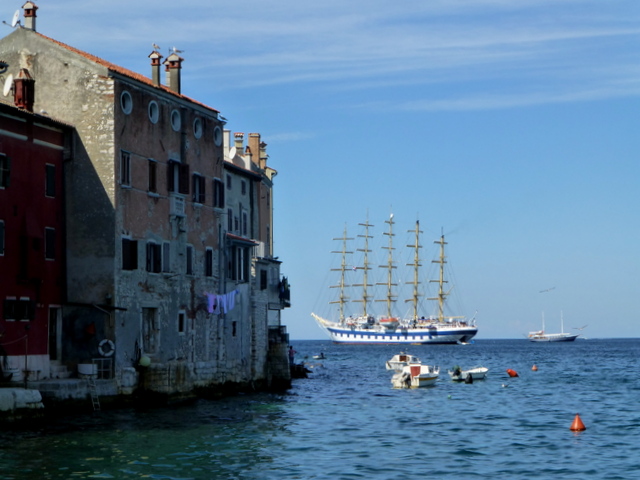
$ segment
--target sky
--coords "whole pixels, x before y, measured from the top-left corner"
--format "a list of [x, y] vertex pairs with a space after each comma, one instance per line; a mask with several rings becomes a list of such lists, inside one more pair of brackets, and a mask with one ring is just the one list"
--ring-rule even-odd
[[[478, 339], [518, 338], [540, 328], [543, 314], [548, 331], [570, 330], [592, 339], [610, 337], [640, 337], [640, 2], [636, 0], [509, 0], [302, 1], [214, 0], [193, 5], [163, 0], [91, 2], [76, 0], [39, 0], [38, 32], [141, 74], [150, 75], [149, 56], [154, 42], [167, 52], [174, 47], [183, 51], [182, 93], [220, 111], [232, 132], [258, 132], [268, 145], [269, 165], [276, 169], [274, 209], [275, 252], [292, 287], [292, 306], [281, 314], [292, 341], [326, 338], [309, 313], [325, 314], [339, 259], [334, 253], [345, 228], [353, 239], [365, 233], [359, 224], [369, 221], [376, 250], [387, 241], [385, 220], [393, 213], [398, 276], [405, 263], [406, 232], [420, 222], [423, 264], [427, 270], [438, 251], [433, 241], [446, 234], [448, 267], [452, 267], [457, 314], [475, 316], [479, 328]], [[8, 22], [23, 2], [4, 1], [1, 16]], [[421, 287], [427, 297], [433, 293], [427, 277]], [[369, 259], [382, 265], [385, 252]]]

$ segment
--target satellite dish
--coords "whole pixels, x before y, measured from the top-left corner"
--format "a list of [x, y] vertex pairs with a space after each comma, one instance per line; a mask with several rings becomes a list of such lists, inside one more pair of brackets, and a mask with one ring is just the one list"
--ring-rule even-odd
[[13, 86], [13, 75], [11, 74], [6, 78], [3, 89], [3, 94], [4, 96], [8, 96]]
[[15, 27], [19, 22], [20, 11], [18, 10], [16, 10], [13, 16], [11, 23], [11, 27]]
[[236, 155], [237, 150], [235, 146], [229, 150], [229, 158], [233, 159]]

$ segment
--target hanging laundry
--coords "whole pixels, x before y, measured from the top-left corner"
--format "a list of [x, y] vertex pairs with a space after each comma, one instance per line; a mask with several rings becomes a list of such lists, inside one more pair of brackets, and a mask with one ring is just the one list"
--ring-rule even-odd
[[235, 308], [235, 297], [240, 293], [237, 289], [230, 292], [225, 294], [214, 294], [205, 292], [204, 294], [207, 298], [207, 309], [209, 313], [216, 314], [227, 313]]

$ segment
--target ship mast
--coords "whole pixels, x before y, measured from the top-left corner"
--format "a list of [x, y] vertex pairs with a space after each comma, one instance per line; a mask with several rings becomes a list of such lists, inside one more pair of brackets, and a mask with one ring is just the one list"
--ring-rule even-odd
[[340, 268], [331, 269], [331, 271], [339, 271], [341, 272], [339, 284], [330, 286], [330, 288], [339, 288], [340, 290], [338, 300], [329, 302], [331, 304], [339, 304], [339, 319], [341, 323], [344, 319], [344, 308], [345, 304], [349, 299], [344, 293], [344, 289], [349, 285], [345, 285], [346, 259], [347, 254], [350, 254], [354, 252], [347, 251], [347, 240], [354, 240], [351, 238], [347, 238], [347, 230], [345, 226], [342, 238], [335, 238], [332, 240], [342, 240], [342, 251], [333, 251], [330, 253], [337, 253], [341, 254], [341, 263]]
[[387, 317], [392, 319], [392, 307], [396, 297], [393, 291], [393, 287], [397, 285], [393, 283], [393, 269], [396, 268], [393, 262], [393, 236], [394, 238], [393, 227], [394, 223], [393, 219], [394, 215], [391, 213], [389, 220], [384, 221], [389, 225], [389, 231], [383, 234], [388, 236], [388, 246], [383, 248], [388, 250], [387, 265], [380, 265], [381, 268], [387, 268], [387, 283], [377, 283], [377, 285], [386, 285], [387, 289], [387, 294], [385, 299], [375, 300], [381, 302], [386, 302], [387, 306]]
[[364, 253], [363, 263], [363, 267], [354, 267], [358, 270], [363, 270], [363, 284], [354, 284], [354, 286], [362, 286], [362, 298], [358, 300], [354, 300], [354, 302], [359, 302], [363, 303], [363, 317], [367, 318], [367, 306], [371, 297], [368, 294], [368, 287], [369, 287], [374, 285], [368, 284], [368, 272], [370, 269], [368, 262], [368, 255], [371, 251], [368, 246], [370, 237], [372, 238], [369, 234], [369, 228], [374, 226], [368, 222], [358, 224], [365, 227], [365, 234], [357, 236], [364, 239], [364, 248], [356, 250]]
[[[421, 266], [419, 255], [419, 249], [422, 247], [419, 243], [419, 236], [421, 232], [419, 228], [419, 221], [416, 221], [415, 230], [415, 241], [414, 245], [407, 245], [407, 247], [412, 247], [414, 250], [414, 262], [406, 265], [408, 266], [412, 266], [414, 271], [414, 276], [413, 281], [407, 282], [405, 283], [413, 285], [413, 291], [412, 298], [404, 301], [413, 303], [413, 313], [412, 320], [418, 320], [418, 302], [421, 295], [420, 294], [418, 289], [419, 283], [419, 270]], [[412, 233], [412, 230], [408, 231]]]
[[445, 246], [446, 244], [444, 234], [442, 234], [439, 240], [433, 242], [440, 245], [440, 254], [438, 260], [433, 260], [432, 263], [439, 263], [439, 280], [430, 280], [430, 282], [437, 282], [439, 285], [438, 292], [438, 296], [434, 298], [429, 298], [428, 300], [438, 300], [438, 322], [444, 322], [444, 306], [445, 300], [449, 292], [444, 292], [444, 284], [447, 283], [444, 279], [444, 266], [446, 262], [445, 251]]

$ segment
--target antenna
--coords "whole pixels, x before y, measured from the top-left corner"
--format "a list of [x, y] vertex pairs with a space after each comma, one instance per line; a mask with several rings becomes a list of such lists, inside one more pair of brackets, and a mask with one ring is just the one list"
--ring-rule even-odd
[[3, 94], [4, 96], [8, 96], [12, 89], [13, 85], [13, 75], [9, 74], [5, 81], [3, 89]]
[[14, 28], [19, 23], [19, 19], [20, 11], [18, 10], [16, 10], [13, 16], [11, 23], [11, 27]]
[[235, 146], [233, 146], [229, 151], [229, 158], [233, 159], [234, 158], [235, 158], [237, 150]]

